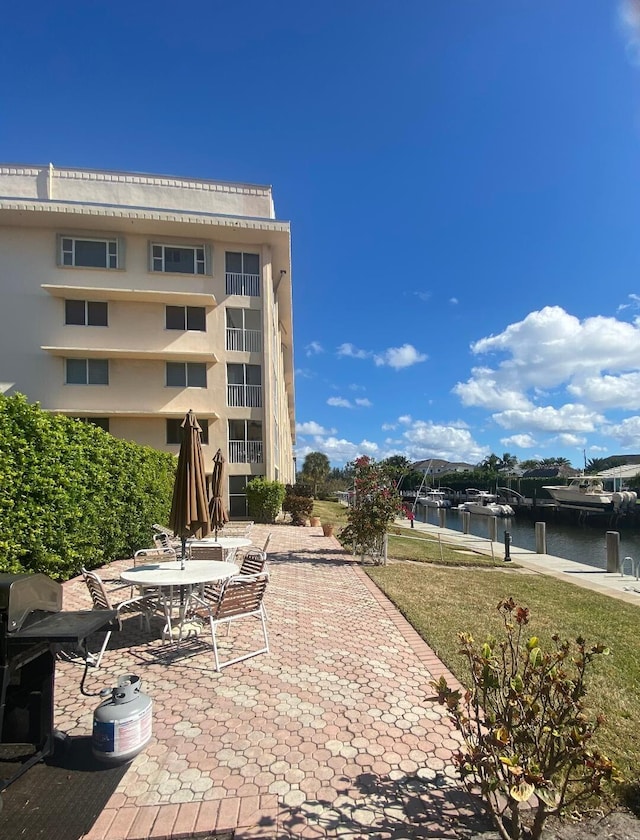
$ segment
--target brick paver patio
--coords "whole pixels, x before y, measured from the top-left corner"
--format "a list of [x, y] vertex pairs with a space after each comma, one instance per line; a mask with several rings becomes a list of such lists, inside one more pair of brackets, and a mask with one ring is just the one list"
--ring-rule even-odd
[[[141, 676], [143, 692], [153, 697], [154, 736], [149, 746], [135, 758], [85, 840], [132, 840], [205, 836], [283, 840], [287, 838], [465, 838], [483, 825], [477, 805], [461, 790], [451, 760], [459, 741], [442, 708], [430, 700], [429, 681], [443, 673], [456, 684], [430, 649], [334, 538], [324, 538], [320, 528], [254, 526], [252, 537], [259, 546], [270, 529], [269, 569], [271, 576], [266, 601], [271, 652], [215, 672], [209, 634], [176, 647], [160, 642], [160, 623], [153, 624], [151, 636], [139, 630], [137, 618], [128, 618], [123, 633], [114, 633], [100, 670], [90, 669], [85, 689], [94, 692], [114, 686], [119, 676], [129, 673]], [[61, 661], [56, 676], [56, 727], [72, 736], [90, 734], [96, 699], [79, 693], [80, 664]], [[83, 581], [65, 583], [65, 609], [91, 606]], [[233, 626], [225, 643], [240, 651], [259, 622], [248, 620]], [[123, 560], [103, 570], [104, 581], [122, 598], [129, 593], [118, 580], [118, 571], [132, 564]]]

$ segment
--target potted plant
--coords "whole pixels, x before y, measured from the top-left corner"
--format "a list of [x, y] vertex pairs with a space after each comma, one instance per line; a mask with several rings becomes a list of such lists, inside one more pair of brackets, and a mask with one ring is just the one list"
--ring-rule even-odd
[[334, 530], [334, 523], [323, 523], [322, 526], [323, 534], [325, 537], [329, 537], [333, 536]]

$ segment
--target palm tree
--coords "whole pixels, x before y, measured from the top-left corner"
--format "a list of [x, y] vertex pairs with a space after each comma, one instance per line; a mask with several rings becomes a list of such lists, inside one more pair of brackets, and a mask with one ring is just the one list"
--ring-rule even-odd
[[318, 452], [311, 452], [305, 458], [302, 470], [303, 476], [314, 486], [314, 497], [317, 497], [318, 485], [324, 483], [330, 472], [330, 463], [328, 458], [324, 453]]

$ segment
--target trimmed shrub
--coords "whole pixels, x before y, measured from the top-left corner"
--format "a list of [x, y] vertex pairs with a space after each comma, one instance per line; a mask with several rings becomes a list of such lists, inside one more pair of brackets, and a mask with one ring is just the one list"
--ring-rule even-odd
[[277, 481], [270, 481], [262, 477], [256, 477], [247, 484], [246, 492], [249, 516], [259, 523], [273, 523], [281, 509], [286, 493], [285, 486]]
[[168, 520], [176, 462], [175, 456], [116, 438], [90, 424], [44, 411], [20, 394], [9, 397], [0, 396], [0, 572], [40, 572], [64, 581], [78, 573], [82, 565], [92, 568], [132, 554], [136, 549], [149, 545], [152, 522]]

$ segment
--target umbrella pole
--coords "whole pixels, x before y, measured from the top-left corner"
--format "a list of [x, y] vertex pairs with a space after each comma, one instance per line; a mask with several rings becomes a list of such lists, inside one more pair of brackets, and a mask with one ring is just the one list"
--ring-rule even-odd
[[181, 540], [182, 544], [181, 551], [181, 570], [185, 569], [186, 544], [186, 536], [182, 536]]

